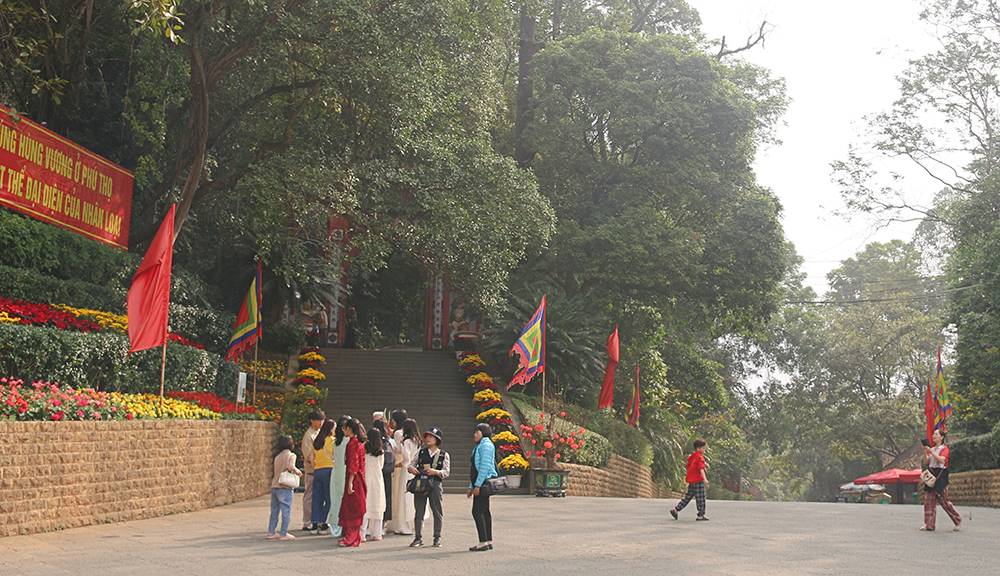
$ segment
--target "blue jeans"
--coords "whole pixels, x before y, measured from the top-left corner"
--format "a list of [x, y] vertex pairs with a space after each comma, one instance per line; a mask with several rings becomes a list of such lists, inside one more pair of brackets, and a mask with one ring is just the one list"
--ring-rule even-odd
[[330, 487], [332, 468], [322, 468], [314, 470], [313, 481], [313, 496], [311, 518], [312, 523], [317, 524], [323, 524], [327, 522], [331, 504], [330, 499]]
[[281, 512], [282, 520], [280, 535], [283, 536], [287, 535], [291, 514], [291, 507], [293, 499], [293, 490], [286, 488], [271, 488], [271, 510], [269, 523], [268, 534], [274, 534], [277, 526], [279, 511]]

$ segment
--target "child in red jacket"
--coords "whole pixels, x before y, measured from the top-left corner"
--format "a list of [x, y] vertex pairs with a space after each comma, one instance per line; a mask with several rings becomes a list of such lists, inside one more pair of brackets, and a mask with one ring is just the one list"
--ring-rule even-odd
[[673, 519], [678, 519], [678, 512], [684, 508], [694, 496], [696, 501], [697, 513], [696, 521], [706, 521], [710, 520], [705, 516], [706, 508], [706, 489], [709, 484], [706, 474], [706, 466], [703, 454], [707, 446], [706, 441], [702, 439], [696, 439], [693, 444], [695, 451], [687, 458], [687, 466], [686, 481], [689, 485], [687, 493], [670, 512]]

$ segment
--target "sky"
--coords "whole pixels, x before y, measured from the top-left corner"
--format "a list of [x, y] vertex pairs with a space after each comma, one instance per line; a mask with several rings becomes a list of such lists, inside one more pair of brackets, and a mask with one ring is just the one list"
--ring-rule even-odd
[[[896, 78], [906, 67], [908, 61], [934, 50], [937, 45], [926, 26], [919, 21], [920, 4], [915, 0], [843, 0], [832, 4], [798, 0], [687, 0], [701, 15], [703, 31], [711, 38], [726, 36], [728, 47], [741, 46], [765, 19], [771, 26], [764, 45], [741, 54], [747, 60], [770, 69], [773, 77], [784, 77], [791, 102], [777, 136], [783, 143], [759, 152], [755, 168], [760, 183], [776, 192], [784, 207], [783, 224], [786, 236], [804, 259], [805, 284], [814, 288], [820, 296], [827, 289], [826, 274], [871, 242], [911, 238], [916, 224], [897, 224], [878, 230], [862, 216], [848, 221], [832, 212], [843, 205], [832, 175], [831, 162], [846, 159], [849, 144], [863, 142], [865, 129], [864, 116], [887, 110], [899, 95]], [[882, 166], [909, 174], [903, 185], [911, 196], [928, 205], [940, 186], [921, 176], [912, 167], [902, 164]]]

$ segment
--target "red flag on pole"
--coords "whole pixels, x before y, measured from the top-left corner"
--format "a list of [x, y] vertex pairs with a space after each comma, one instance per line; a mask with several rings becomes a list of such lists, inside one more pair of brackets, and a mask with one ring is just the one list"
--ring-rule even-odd
[[607, 344], [607, 350], [609, 357], [601, 390], [599, 399], [598, 408], [604, 408], [612, 405], [614, 386], [614, 375], [615, 369], [619, 361], [619, 344], [618, 325], [609, 337]]
[[933, 443], [933, 439], [932, 438], [935, 427], [935, 419], [936, 409], [930, 381], [928, 378], [925, 402], [926, 431], [927, 439]]
[[137, 351], [161, 346], [167, 342], [168, 334], [168, 325], [175, 205], [172, 204], [135, 275], [127, 297], [128, 330], [131, 347], [129, 353]]

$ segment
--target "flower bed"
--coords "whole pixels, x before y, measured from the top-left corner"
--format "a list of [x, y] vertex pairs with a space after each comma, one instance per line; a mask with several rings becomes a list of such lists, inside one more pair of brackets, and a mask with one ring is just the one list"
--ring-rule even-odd
[[480, 356], [474, 353], [466, 353], [459, 363], [459, 370], [468, 375], [467, 380], [475, 389], [473, 400], [480, 410], [476, 420], [490, 424], [495, 432], [491, 439], [497, 447], [496, 454], [498, 465], [505, 474], [520, 474], [529, 467], [521, 443], [521, 439], [513, 428], [510, 412], [505, 409], [502, 398], [492, 378], [485, 371], [486, 367]]
[[300, 369], [295, 380], [292, 381], [293, 386], [315, 386], [317, 381], [325, 379], [325, 375], [319, 370], [325, 363], [325, 359], [319, 354], [320, 348], [313, 346], [307, 346], [300, 351], [299, 361], [300, 363]]
[[[128, 320], [126, 316], [101, 311], [75, 308], [62, 304], [41, 304], [0, 298], [0, 322], [50, 327], [68, 331], [87, 332], [95, 332], [110, 331], [128, 336]], [[167, 336], [170, 341], [187, 346], [204, 349], [203, 345], [192, 342], [179, 335], [171, 333]]]
[[252, 360], [247, 360], [240, 358], [238, 362], [240, 369], [251, 377], [256, 375], [258, 379], [263, 380], [277, 384], [283, 383], [285, 377], [287, 366], [285, 362], [274, 360], [259, 360], [255, 362]]
[[59, 421], [64, 420], [131, 420], [137, 415], [120, 397], [110, 393], [96, 392], [91, 389], [74, 389], [47, 382], [35, 382], [25, 385], [22, 380], [4, 377], [0, 379], [0, 418], [8, 420], [20, 420], [24, 421], [41, 420]]

